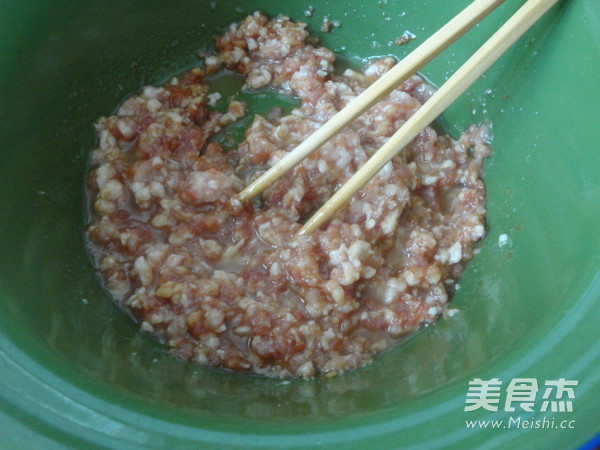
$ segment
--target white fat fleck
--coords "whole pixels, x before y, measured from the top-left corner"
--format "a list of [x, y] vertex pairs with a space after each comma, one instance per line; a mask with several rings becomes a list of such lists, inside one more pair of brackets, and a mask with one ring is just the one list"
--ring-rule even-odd
[[451, 160], [445, 160], [440, 167], [441, 169], [452, 168], [456, 167], [456, 164]]
[[498, 244], [500, 248], [507, 246], [509, 243], [509, 236], [506, 234], [500, 234], [498, 238]]
[[389, 323], [393, 322], [395, 318], [395, 315], [393, 311], [387, 308], [383, 310], [385, 319]]
[[388, 304], [394, 300], [398, 294], [400, 294], [406, 290], [406, 284], [401, 280], [397, 278], [392, 278], [387, 282], [384, 299], [384, 302]]
[[214, 308], [211, 308], [206, 315], [206, 320], [207, 322], [211, 327], [216, 328], [220, 326], [224, 319], [224, 315], [222, 311], [218, 309]]
[[369, 279], [376, 275], [376, 269], [372, 267], [367, 266], [363, 271], [363, 275], [365, 279]]
[[291, 49], [289, 45], [284, 43], [285, 44], [282, 44], [279, 50], [280, 51], [282, 56], [286, 56], [290, 53]]
[[258, 45], [255, 39], [251, 38], [249, 38], [246, 40], [247, 48], [251, 51], [252, 51], [258, 48]]
[[404, 277], [408, 285], [413, 286], [417, 285], [419, 281], [413, 272], [409, 270], [405, 271], [407, 272], [404, 272]]
[[371, 245], [367, 242], [362, 240], [358, 240], [353, 242], [348, 250], [348, 257], [353, 266], [359, 268], [362, 266], [361, 260], [371, 252]]
[[197, 350], [197, 352], [194, 357], [194, 361], [202, 365], [208, 365], [209, 361], [205, 353], [201, 352]]
[[176, 123], [182, 123], [183, 121], [183, 116], [173, 111], [169, 111], [166, 113], [166, 117], [167, 117], [171, 120]]
[[381, 224], [381, 228], [384, 234], [388, 235], [392, 233], [396, 230], [396, 226], [400, 215], [400, 209], [396, 209], [389, 214], [388, 214]]
[[148, 86], [143, 89], [143, 95], [148, 98], [150, 99], [158, 97], [161, 94], [165, 92], [165, 88], [159, 87]]
[[138, 204], [143, 204], [147, 202], [151, 199], [151, 195], [150, 188], [145, 183], [139, 182], [134, 182], [132, 185], [132, 189], [135, 193], [135, 199]]
[[164, 227], [172, 224], [171, 220], [167, 214], [157, 214], [151, 221], [152, 225], [158, 228]]
[[283, 205], [290, 206], [294, 204], [302, 199], [305, 193], [305, 188], [296, 184], [294, 187], [287, 192], [284, 196], [282, 200]]
[[105, 184], [101, 191], [101, 198], [109, 200], [117, 200], [123, 195], [124, 191], [124, 187], [119, 181], [112, 179]]
[[149, 111], [154, 113], [158, 111], [162, 106], [161, 102], [155, 98], [152, 98], [147, 101], [146, 105]]
[[152, 261], [156, 261], [160, 259], [165, 253], [169, 247], [168, 244], [158, 244], [160, 245], [152, 246], [147, 252], [147, 257]]
[[152, 270], [145, 257], [141, 256], [135, 260], [134, 265], [134, 271], [138, 276], [143, 286], [149, 286], [152, 281]]
[[390, 183], [385, 185], [384, 191], [386, 195], [391, 197], [394, 196], [398, 195], [401, 191], [401, 189], [399, 185], [393, 184]]
[[218, 200], [222, 194], [232, 187], [233, 183], [232, 179], [226, 175], [221, 173], [214, 173], [198, 171], [189, 174], [187, 182], [188, 190], [189, 194], [198, 202], [212, 202]]
[[386, 180], [390, 178], [392, 176], [393, 172], [393, 165], [391, 161], [390, 161], [384, 165], [382, 169], [380, 169], [377, 175], [381, 180]]
[[222, 95], [220, 93], [216, 92], [212, 93], [207, 96], [209, 106], [215, 106], [218, 101], [222, 98]]
[[443, 264], [447, 263], [449, 258], [449, 254], [448, 250], [444, 249], [440, 249], [438, 253], [434, 257], [435, 260]]
[[246, 82], [248, 86], [254, 89], [258, 89], [265, 86], [271, 82], [272, 77], [270, 72], [263, 68], [255, 68], [249, 74]]
[[441, 273], [439, 269], [435, 266], [430, 266], [432, 267], [429, 267], [426, 274], [426, 278], [427, 282], [431, 284], [435, 284], [439, 282], [441, 278]]
[[370, 77], [378, 74], [378, 68], [376, 64], [372, 64], [368, 66], [364, 72], [364, 75], [368, 77]]
[[207, 347], [212, 348], [217, 348], [219, 341], [218, 337], [214, 336], [210, 336], [206, 341], [206, 343]]
[[433, 184], [437, 181], [437, 177], [433, 176], [424, 176], [422, 180], [422, 181], [424, 185], [429, 185]]
[[352, 159], [352, 154], [348, 151], [338, 151], [336, 155], [336, 164], [339, 168], [346, 169], [349, 165]]
[[476, 239], [483, 237], [485, 230], [484, 226], [480, 224], [479, 224], [475, 226], [474, 226], [471, 233], [473, 238]]
[[315, 372], [314, 368], [313, 363], [309, 361], [301, 366], [298, 370], [298, 374], [303, 377], [306, 378], [313, 376]]
[[147, 321], [143, 321], [140, 327], [142, 331], [148, 332], [150, 333], [154, 331], [154, 327]]
[[211, 55], [212, 56], [208, 56], [205, 58], [205, 62], [206, 66], [218, 66], [219, 64], [219, 59], [217, 56]]
[[343, 255], [347, 252], [347, 248], [345, 244], [341, 244], [339, 248], [336, 250], [331, 251], [329, 254], [330, 263], [334, 265], [341, 263], [343, 259]]
[[166, 194], [165, 191], [164, 186], [160, 183], [156, 181], [153, 181], [150, 185], [150, 191], [153, 196], [161, 198], [164, 198]]
[[457, 263], [461, 260], [462, 256], [462, 248], [461, 243], [457, 241], [448, 249], [449, 255], [448, 263], [453, 264]]
[[113, 166], [109, 164], [104, 164], [98, 168], [96, 172], [96, 182], [99, 188], [102, 188], [116, 173], [116, 172]]
[[233, 329], [233, 333], [239, 336], [247, 336], [250, 334], [251, 330], [252, 329], [248, 326], [240, 326]]
[[278, 262], [276, 262], [272, 264], [269, 271], [270, 275], [275, 276], [275, 277], [281, 274], [280, 265]]
[[[364, 203], [362, 207], [363, 212], [365, 213], [365, 217], [367, 220], [367, 221], [373, 217], [374, 213], [372, 205], [368, 203]], [[370, 228], [374, 225], [370, 225], [372, 226], [370, 227], [367, 224], [367, 228]]]
[[134, 135], [135, 131], [135, 127], [130, 121], [122, 120], [118, 120], [117, 123], [117, 127], [122, 135], [126, 137], [130, 137]]
[[326, 173], [328, 169], [328, 165], [327, 164], [324, 160], [320, 159], [319, 158], [318, 164], [318, 168], [319, 172], [324, 173]]
[[334, 300], [338, 305], [342, 305], [344, 301], [345, 295], [344, 291], [340, 284], [334, 280], [330, 280], [326, 282], [326, 287], [329, 292]]
[[339, 280], [339, 283], [343, 285], [350, 285], [359, 278], [359, 274], [355, 268], [350, 262], [345, 261], [341, 263], [341, 267], [343, 272], [343, 279]]
[[94, 208], [101, 214], [108, 214], [116, 210], [116, 205], [112, 202], [100, 198], [94, 202]]
[[100, 148], [103, 150], [107, 150], [115, 146], [116, 146], [116, 139], [108, 130], [104, 129], [100, 132]]
[[165, 263], [165, 267], [171, 267], [173, 268], [179, 266], [182, 262], [184, 258], [183, 255], [176, 254], [172, 254], [166, 259]]

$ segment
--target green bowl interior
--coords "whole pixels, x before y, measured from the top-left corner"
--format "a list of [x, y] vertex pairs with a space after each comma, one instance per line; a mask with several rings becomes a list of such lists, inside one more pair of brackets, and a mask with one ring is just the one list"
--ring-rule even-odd
[[[433, 447], [454, 442], [500, 444], [519, 439], [575, 445], [594, 434], [599, 361], [597, 300], [600, 289], [599, 179], [598, 124], [600, 97], [600, 9], [594, 0], [574, 0], [557, 5], [441, 118], [450, 133], [488, 118], [493, 124], [494, 154], [486, 166], [490, 229], [451, 304], [461, 312], [419, 332], [366, 367], [333, 379], [312, 381], [282, 381], [226, 373], [176, 361], [114, 306], [98, 283], [84, 246], [85, 213], [84, 182], [88, 154], [94, 143], [93, 123], [145, 84], [156, 84], [198, 62], [197, 51], [211, 44], [213, 35], [257, 8], [273, 16], [281, 12], [309, 23], [324, 44], [350, 59], [389, 54], [403, 57], [464, 6], [466, 1], [405, 0], [396, 2], [314, 0], [310, 2], [255, 1], [250, 4], [221, 1], [80, 1], [8, 1], [0, 5], [0, 152], [0, 206], [0, 365], [6, 375], [0, 386], [1, 416], [35, 438], [75, 445], [79, 443], [156, 445], [197, 442], [264, 446], [281, 444], [294, 435], [297, 444], [426, 444]], [[493, 433], [465, 429], [464, 418], [503, 418], [506, 413], [463, 413], [469, 379], [499, 377], [506, 381], [525, 376], [547, 379], [579, 378], [581, 393], [576, 405], [577, 431], [575, 441], [565, 433]], [[516, 7], [510, 1], [421, 72], [439, 86]], [[318, 31], [325, 14], [342, 22], [328, 34]], [[408, 29], [418, 37], [405, 46], [387, 44]], [[498, 246], [500, 234], [508, 234], [508, 245]], [[316, 8], [312, 18], [303, 14], [309, 4]]]

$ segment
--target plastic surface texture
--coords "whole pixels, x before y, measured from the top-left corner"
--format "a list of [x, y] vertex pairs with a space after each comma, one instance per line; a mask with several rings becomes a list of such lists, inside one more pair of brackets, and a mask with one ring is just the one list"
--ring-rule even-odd
[[[0, 207], [0, 443], [3, 448], [104, 447], [233, 447], [324, 446], [331, 448], [459, 447], [574, 448], [598, 433], [600, 385], [600, 307], [600, 207], [600, 126], [600, 4], [595, 0], [572, 0], [559, 3], [442, 117], [450, 132], [487, 118], [493, 123], [494, 154], [486, 166], [490, 230], [476, 259], [470, 264], [452, 304], [461, 312], [419, 332], [368, 367], [329, 380], [285, 381], [237, 375], [177, 362], [160, 345], [138, 331], [136, 326], [112, 304], [96, 280], [84, 246], [85, 211], [83, 190], [88, 153], [94, 144], [93, 123], [129, 94], [198, 63], [196, 51], [207, 46], [222, 27], [258, 9], [272, 15], [280, 12], [308, 22], [324, 44], [350, 58], [389, 54], [403, 56], [466, 5], [466, 1], [403, 0], [393, 1], [275, 1], [233, 2], [133, 0], [83, 2], [11, 0], [0, 3]], [[495, 377], [507, 383], [514, 377], [579, 380], [572, 412], [553, 415], [575, 421], [575, 430], [466, 429], [465, 419], [509, 419], [508, 412], [463, 412], [469, 379]], [[520, 2], [509, 1], [422, 71], [438, 85], [514, 11]], [[342, 25], [328, 33], [318, 31], [325, 14]], [[388, 45], [408, 29], [417, 39], [403, 46]], [[310, 18], [304, 14], [310, 4], [316, 9]], [[507, 244], [498, 246], [501, 234], [507, 234]]]

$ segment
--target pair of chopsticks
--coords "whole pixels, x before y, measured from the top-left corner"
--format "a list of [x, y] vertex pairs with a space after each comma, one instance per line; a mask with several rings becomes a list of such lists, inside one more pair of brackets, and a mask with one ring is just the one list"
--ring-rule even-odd
[[[309, 219], [298, 232], [298, 236], [310, 233], [328, 220], [389, 161], [427, 126], [432, 122], [474, 82], [514, 43], [546, 12], [559, 0], [528, 0], [515, 14], [454, 73], [424, 105], [411, 116], [395, 134]], [[336, 133], [389, 93], [460, 37], [501, 4], [505, 0], [476, 0], [368, 88], [316, 131], [307, 139], [239, 193], [240, 200], [246, 201], [261, 193], [307, 156], [322, 145]]]

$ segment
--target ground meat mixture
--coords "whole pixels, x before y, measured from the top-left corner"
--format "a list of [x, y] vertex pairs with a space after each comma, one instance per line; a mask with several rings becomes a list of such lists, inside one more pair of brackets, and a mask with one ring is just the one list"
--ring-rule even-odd
[[[437, 320], [447, 309], [448, 291], [474, 253], [473, 244], [484, 236], [485, 190], [480, 176], [484, 159], [490, 154], [485, 129], [473, 126], [456, 141], [428, 128], [378, 173], [330, 222], [311, 235], [294, 238], [303, 221], [330, 197], [427, 99], [434, 90], [415, 75], [268, 189], [260, 199], [243, 205], [235, 195], [308, 136], [390, 68], [395, 62], [391, 57], [370, 61], [362, 72], [347, 70], [340, 76], [333, 76], [334, 53], [311, 43], [305, 25], [281, 16], [271, 21], [259, 12], [230, 27], [216, 42], [216, 54], [207, 58], [205, 69], [193, 69], [161, 87], [149, 87], [124, 102], [115, 115], [98, 120], [99, 146], [93, 151], [89, 181], [93, 215], [88, 231], [90, 247], [106, 287], [118, 303], [141, 322], [141, 328], [166, 343], [177, 357], [205, 365], [278, 377], [307, 377], [336, 374], [369, 363], [375, 355], [393, 346], [403, 336]], [[245, 89], [276, 89], [295, 97], [302, 103], [287, 116], [276, 109], [265, 117], [256, 116], [238, 147], [226, 153], [214, 138], [215, 134], [244, 115], [245, 105], [231, 100], [226, 112], [217, 112], [208, 105], [217, 97], [209, 94], [206, 76], [224, 67], [245, 77]]]

